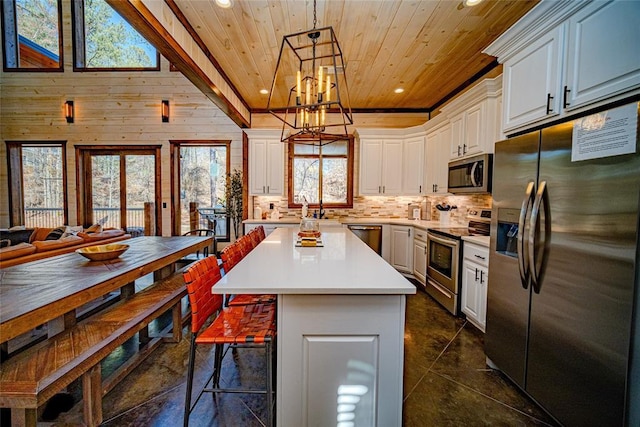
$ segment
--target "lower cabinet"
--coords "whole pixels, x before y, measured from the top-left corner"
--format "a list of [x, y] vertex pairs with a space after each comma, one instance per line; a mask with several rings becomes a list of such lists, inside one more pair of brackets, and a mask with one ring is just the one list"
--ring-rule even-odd
[[464, 254], [463, 259], [462, 294], [461, 301], [462, 311], [468, 317], [466, 318], [483, 332], [485, 332], [486, 322], [486, 312], [487, 292], [488, 270], [489, 250], [488, 248], [465, 241], [463, 249]]
[[404, 226], [392, 225], [390, 230], [391, 252], [391, 264], [398, 271], [411, 274], [413, 273], [413, 227], [409, 226]]
[[424, 285], [426, 284], [427, 256], [426, 230], [414, 229], [414, 233], [413, 266], [413, 275], [418, 281]]

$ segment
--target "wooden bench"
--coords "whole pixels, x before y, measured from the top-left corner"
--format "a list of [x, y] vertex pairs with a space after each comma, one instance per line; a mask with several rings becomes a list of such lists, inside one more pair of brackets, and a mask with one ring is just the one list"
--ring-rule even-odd
[[[162, 341], [180, 342], [182, 335], [182, 328], [189, 315], [183, 318], [181, 299], [187, 295], [182, 273], [179, 271], [143, 290], [49, 339], [11, 358], [1, 365], [0, 380], [0, 407], [11, 408], [12, 425], [36, 426], [37, 409], [53, 396], [62, 391], [73, 381], [82, 378], [84, 417], [87, 426], [98, 426], [102, 421], [102, 396], [110, 390], [149, 354]], [[138, 332], [144, 345], [140, 351], [103, 382], [101, 378], [101, 361]], [[172, 309], [172, 323], [158, 337], [148, 338], [148, 323]], [[169, 338], [163, 335], [173, 330]]]

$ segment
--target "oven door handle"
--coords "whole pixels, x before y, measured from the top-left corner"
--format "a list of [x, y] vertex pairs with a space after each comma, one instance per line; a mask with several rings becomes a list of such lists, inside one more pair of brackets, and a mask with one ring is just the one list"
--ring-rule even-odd
[[530, 273], [530, 265], [527, 265], [528, 257], [525, 253], [527, 247], [525, 244], [525, 232], [524, 234], [526, 220], [529, 209], [533, 204], [535, 196], [534, 191], [535, 184], [532, 180], [527, 186], [525, 193], [525, 197], [523, 199], [518, 223], [517, 242], [518, 247], [517, 248], [518, 264], [522, 287], [527, 290]]
[[454, 249], [458, 247], [458, 243], [456, 240], [438, 236], [434, 234], [430, 233], [427, 233], [428, 240], [430, 240], [448, 247], [454, 248]]

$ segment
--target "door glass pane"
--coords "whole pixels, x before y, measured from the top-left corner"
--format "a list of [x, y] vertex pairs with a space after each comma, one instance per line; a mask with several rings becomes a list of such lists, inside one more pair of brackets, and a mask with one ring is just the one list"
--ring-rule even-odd
[[[227, 159], [227, 146], [180, 146], [180, 182], [181, 234], [196, 228], [215, 229], [216, 236], [220, 239], [228, 239], [228, 230], [225, 205], [226, 195]], [[191, 203], [197, 203], [197, 223], [191, 224], [189, 208]]]
[[92, 158], [92, 202], [94, 223], [102, 224], [106, 228], [121, 228], [120, 211], [120, 155], [94, 155]]
[[308, 203], [319, 203], [319, 159], [315, 158], [294, 158], [293, 178], [294, 188], [294, 203], [303, 203], [305, 197]]
[[347, 185], [348, 181], [347, 174], [347, 158], [327, 158], [325, 157], [322, 164], [323, 168], [323, 181], [322, 185], [323, 203], [347, 203]]
[[22, 159], [24, 206], [25, 227], [54, 227], [64, 225], [63, 163], [61, 147], [33, 146], [22, 146]]
[[127, 231], [138, 231], [142, 232], [144, 229], [144, 206], [145, 202], [154, 202], [155, 198], [155, 157], [152, 155], [125, 155], [126, 219], [126, 227]]

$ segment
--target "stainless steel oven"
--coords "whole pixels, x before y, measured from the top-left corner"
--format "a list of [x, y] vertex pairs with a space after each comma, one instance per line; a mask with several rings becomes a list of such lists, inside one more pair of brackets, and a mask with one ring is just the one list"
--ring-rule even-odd
[[453, 314], [457, 315], [459, 311], [459, 307], [458, 298], [460, 286], [460, 273], [461, 241], [456, 239], [437, 234], [430, 231], [427, 234], [428, 257], [427, 266], [427, 275], [426, 292]]

